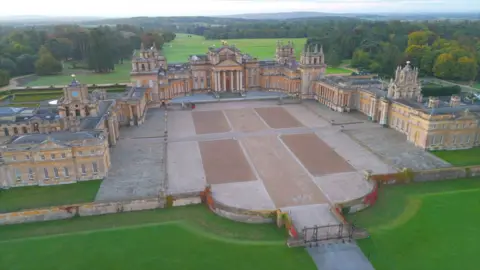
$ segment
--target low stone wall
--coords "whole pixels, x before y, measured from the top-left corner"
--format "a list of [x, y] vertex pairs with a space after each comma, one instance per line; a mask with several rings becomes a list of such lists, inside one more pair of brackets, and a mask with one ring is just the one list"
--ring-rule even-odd
[[231, 220], [239, 222], [250, 223], [271, 223], [275, 222], [276, 218], [276, 214], [277, 210], [257, 210], [245, 209], [237, 207], [227, 205], [215, 199], [214, 198], [211, 191], [211, 187], [208, 185], [200, 194], [202, 201], [206, 203], [211, 210], [218, 215]]
[[4, 225], [24, 223], [44, 221], [67, 219], [77, 216], [91, 216], [108, 214], [126, 212], [148, 210], [161, 208], [165, 208], [165, 200], [162, 198], [150, 198], [148, 199], [102, 203], [90, 203], [70, 205], [50, 207], [48, 208], [36, 209], [0, 214], [0, 225]]
[[231, 220], [239, 222], [248, 223], [258, 224], [263, 223], [273, 223], [275, 220], [274, 216], [275, 210], [253, 210], [243, 209], [226, 205], [216, 201], [213, 208], [210, 209], [218, 215]]
[[369, 178], [374, 181], [378, 183], [387, 184], [406, 183], [411, 182], [422, 182], [433, 181], [450, 180], [464, 178], [475, 177], [480, 176], [480, 165], [475, 166], [455, 167], [442, 168], [429, 170], [417, 171], [413, 171], [405, 170], [401, 172], [390, 174], [384, 174], [370, 175]]
[[[201, 192], [189, 192], [191, 193], [174, 194], [167, 196], [167, 202], [167, 206], [172, 206], [174, 207], [179, 206], [183, 206], [196, 204], [200, 204], [202, 203]], [[169, 203], [172, 205], [168, 205]]]

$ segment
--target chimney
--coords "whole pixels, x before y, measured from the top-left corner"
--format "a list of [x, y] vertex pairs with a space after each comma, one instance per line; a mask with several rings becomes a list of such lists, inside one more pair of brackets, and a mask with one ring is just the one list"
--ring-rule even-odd
[[461, 100], [460, 96], [456, 95], [452, 95], [450, 101], [450, 105], [451, 107], [455, 107], [459, 105], [460, 105], [461, 101]]
[[438, 97], [429, 97], [428, 106], [430, 108], [437, 108], [439, 104], [440, 100], [439, 101]]

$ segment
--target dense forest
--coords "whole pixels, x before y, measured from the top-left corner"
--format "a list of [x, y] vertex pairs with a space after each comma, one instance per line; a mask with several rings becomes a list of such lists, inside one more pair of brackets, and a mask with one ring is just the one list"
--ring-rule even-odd
[[150, 47], [154, 42], [159, 47], [175, 38], [175, 34], [167, 31], [146, 31], [141, 28], [130, 25], [102, 26], [94, 28], [88, 28], [75, 25], [56, 25], [39, 27], [19, 28], [0, 27], [0, 85], [7, 85], [10, 77], [36, 73], [40, 75], [56, 74], [62, 71], [65, 60], [74, 68], [88, 69], [96, 72], [103, 73], [114, 70], [114, 64], [122, 62], [124, 58], [130, 58], [134, 49], [139, 47], [141, 42]]
[[479, 77], [480, 53], [480, 21], [443, 21], [421, 22], [386, 21], [374, 21], [340, 18], [318, 19], [299, 19], [279, 21], [241, 21], [222, 26], [214, 26], [196, 25], [185, 30], [189, 33], [201, 35], [208, 39], [268, 38], [291, 38], [308, 37], [308, 42], [322, 44], [326, 53], [326, 60], [329, 65], [337, 66], [342, 59], [352, 59], [353, 66], [386, 76], [391, 76], [396, 66], [409, 60], [420, 69], [422, 76], [435, 76], [443, 79], [467, 81], [472, 81]]
[[0, 27], [0, 83], [10, 76], [34, 73], [41, 74], [52, 74], [61, 70], [61, 61], [68, 59], [70, 64], [100, 72], [107, 72], [113, 69], [115, 63], [131, 55], [132, 50], [139, 47], [141, 40], [148, 46], [155, 41], [159, 47], [175, 38], [174, 32], [180, 32], [201, 35], [208, 39], [277, 38], [282, 39], [307, 37], [309, 43], [323, 44], [327, 64], [334, 66], [339, 65], [343, 59], [351, 59], [351, 65], [387, 77], [392, 76], [396, 66], [408, 60], [415, 66], [419, 68], [422, 76], [434, 76], [444, 79], [471, 82], [480, 78], [480, 21], [451, 20], [417, 21], [376, 21], [342, 17], [328, 16], [321, 18], [309, 18], [282, 20], [253, 20], [226, 18], [192, 17], [152, 18], [144, 17], [104, 20], [103, 24], [108, 26], [45, 25], [31, 28], [16, 28]]

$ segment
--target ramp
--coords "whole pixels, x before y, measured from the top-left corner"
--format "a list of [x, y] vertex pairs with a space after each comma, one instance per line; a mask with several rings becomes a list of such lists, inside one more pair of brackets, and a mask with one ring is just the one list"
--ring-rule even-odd
[[368, 259], [359, 248], [354, 241], [350, 242], [346, 241], [344, 242], [323, 243], [316, 247], [310, 247], [306, 248], [317, 266], [317, 269], [326, 270], [375, 270]]

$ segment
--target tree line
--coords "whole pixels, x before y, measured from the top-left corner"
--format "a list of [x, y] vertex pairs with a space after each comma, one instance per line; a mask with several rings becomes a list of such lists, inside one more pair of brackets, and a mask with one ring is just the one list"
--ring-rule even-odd
[[131, 57], [133, 50], [139, 48], [142, 41], [146, 46], [152, 46], [153, 42], [160, 49], [164, 43], [172, 41], [176, 35], [172, 32], [151, 30], [147, 31], [140, 27], [129, 25], [120, 24], [115, 26], [82, 27], [77, 25], [60, 25], [40, 27], [18, 28], [0, 27], [0, 86], [8, 84], [11, 77], [30, 74], [47, 75], [60, 73], [66, 63], [73, 68], [89, 69], [94, 72], [102, 73], [114, 71], [114, 64], [123, 63], [123, 59]]
[[351, 59], [352, 66], [388, 77], [392, 76], [396, 66], [404, 63], [409, 60], [413, 65], [418, 67], [422, 76], [434, 76], [444, 79], [453, 80], [472, 81], [480, 77], [480, 21], [451, 21], [447, 20], [439, 21], [376, 21], [355, 19], [327, 17], [323, 18], [301, 19], [278, 21], [271, 20], [265, 21], [234, 21], [225, 25], [217, 25], [197, 24], [186, 28], [187, 33], [202, 35], [207, 39], [275, 38], [297, 38], [308, 37], [308, 43], [323, 44], [327, 64], [334, 66], [339, 65], [343, 59]]

